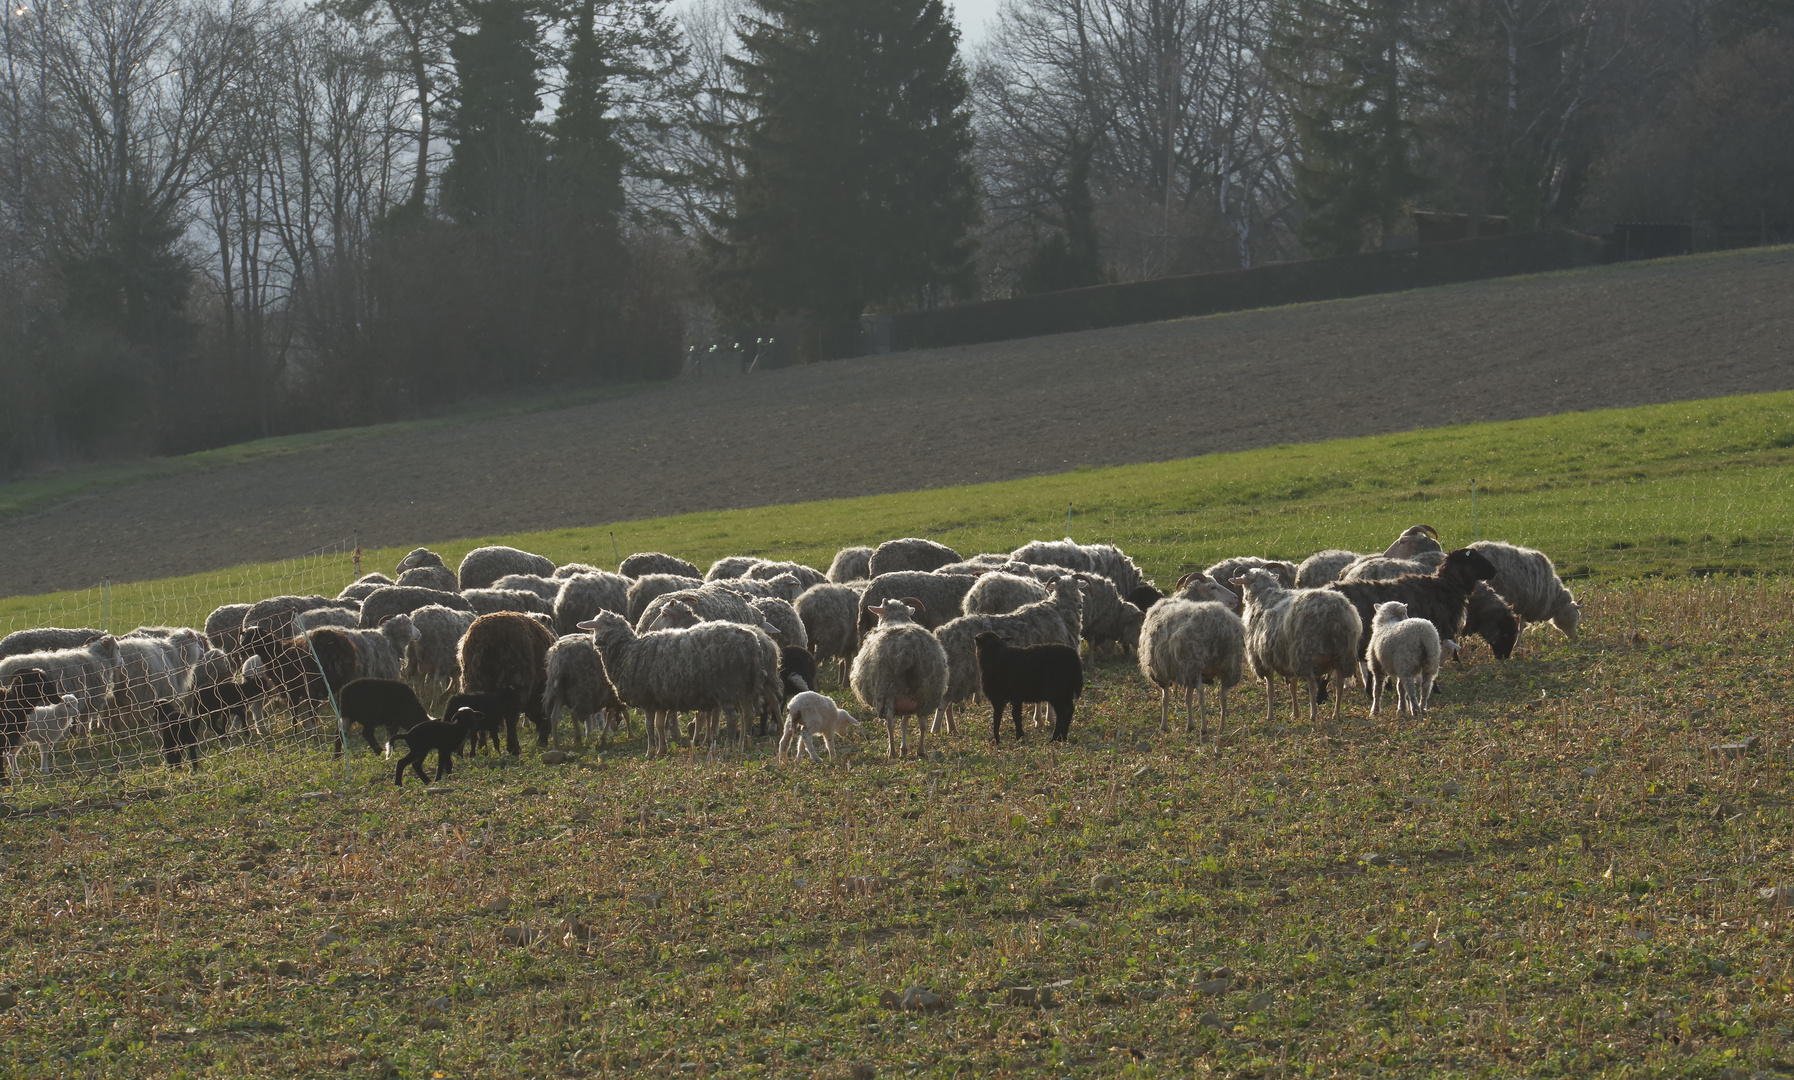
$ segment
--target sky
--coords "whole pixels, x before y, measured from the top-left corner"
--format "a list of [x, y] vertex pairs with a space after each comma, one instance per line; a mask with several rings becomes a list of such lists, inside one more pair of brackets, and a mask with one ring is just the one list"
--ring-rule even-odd
[[962, 30], [962, 42], [969, 48], [981, 42], [984, 36], [983, 32], [986, 22], [994, 16], [999, 6], [1000, 0], [947, 0], [954, 9]]

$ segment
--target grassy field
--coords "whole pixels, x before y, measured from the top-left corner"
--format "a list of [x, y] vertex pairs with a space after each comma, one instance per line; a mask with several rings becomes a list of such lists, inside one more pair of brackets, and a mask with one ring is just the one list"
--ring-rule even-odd
[[[443, 543], [419, 536], [453, 566], [467, 550], [485, 543], [510, 543], [554, 558], [614, 567], [617, 556], [640, 550], [669, 550], [704, 566], [721, 555], [744, 553], [799, 560], [824, 568], [839, 547], [907, 534], [934, 537], [963, 551], [1008, 550], [1027, 540], [1062, 535], [1071, 508], [1070, 532], [1082, 542], [1117, 542], [1162, 581], [1231, 554], [1251, 553], [1298, 559], [1323, 546], [1381, 550], [1403, 527], [1425, 520], [1455, 544], [1481, 535], [1546, 549], [1569, 575], [1618, 577], [1710, 571], [1760, 572], [1794, 567], [1794, 393], [1775, 393], [1307, 444], [930, 491], [712, 513]], [[198, 624], [215, 605], [285, 592], [333, 594], [354, 577], [346, 548], [305, 559], [66, 594], [0, 599], [0, 633], [31, 625]], [[390, 571], [407, 548], [366, 551], [363, 569]]]
[[[778, 766], [764, 744], [748, 756], [643, 762], [638, 740], [559, 765], [480, 758], [437, 789], [394, 788], [377, 759], [352, 757], [352, 782], [322, 752], [291, 749], [262, 761], [219, 757], [203, 787], [178, 778], [58, 815], [13, 819], [0, 830], [0, 1042], [8, 1076], [115, 1077], [1046, 1076], [1743, 1077], [1794, 1072], [1794, 977], [1787, 911], [1758, 892], [1789, 884], [1789, 716], [1781, 669], [1794, 641], [1783, 577], [1588, 582], [1583, 641], [1535, 632], [1505, 665], [1479, 655], [1448, 673], [1428, 719], [1371, 721], [1354, 693], [1341, 726], [1265, 718], [1262, 692], [1242, 687], [1220, 746], [1157, 728], [1157, 698], [1125, 661], [1097, 661], [1067, 748], [1048, 748], [1039, 731], [993, 752], [975, 716], [961, 734], [931, 739], [926, 760], [890, 763], [867, 731], [845, 764]], [[916, 987], [940, 998], [928, 1011], [892, 1008]], [[1756, 735], [1753, 751], [1711, 752]]]

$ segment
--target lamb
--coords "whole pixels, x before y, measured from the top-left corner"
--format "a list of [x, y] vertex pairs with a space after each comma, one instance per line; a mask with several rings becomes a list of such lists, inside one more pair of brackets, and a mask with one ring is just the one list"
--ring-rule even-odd
[[455, 572], [441, 565], [411, 567], [399, 575], [396, 585], [409, 588], [427, 588], [441, 592], [456, 593], [460, 591], [459, 577]]
[[1190, 699], [1195, 695], [1200, 723], [1199, 738], [1206, 739], [1206, 683], [1217, 683], [1220, 689], [1220, 718], [1217, 734], [1224, 732], [1227, 710], [1227, 691], [1241, 681], [1245, 656], [1245, 626], [1233, 607], [1238, 601], [1230, 591], [1203, 578], [1189, 583], [1186, 590], [1157, 604], [1145, 613], [1137, 651], [1140, 671], [1161, 693], [1161, 733], [1167, 730], [1171, 688], [1185, 687], [1186, 734], [1194, 724]]
[[695, 576], [681, 576], [662, 574], [645, 574], [635, 578], [628, 587], [626, 597], [628, 606], [625, 615], [632, 624], [639, 625], [644, 612], [655, 599], [667, 593], [700, 589], [706, 582]]
[[792, 647], [807, 651], [809, 646], [808, 634], [804, 624], [792, 604], [778, 598], [762, 598], [749, 601], [750, 605], [763, 621], [775, 627], [778, 632], [778, 643], [783, 647]]
[[846, 584], [829, 583], [812, 587], [799, 596], [793, 607], [803, 624], [811, 650], [817, 659], [836, 659], [842, 662], [840, 681], [846, 683], [846, 664], [856, 651], [858, 643], [857, 618], [861, 589]]
[[899, 757], [898, 727], [902, 726], [902, 754], [907, 754], [908, 716], [917, 716], [917, 755], [922, 756], [924, 737], [923, 718], [941, 707], [947, 684], [947, 656], [935, 636], [911, 618], [910, 609], [900, 600], [888, 600], [870, 609], [881, 621], [862, 643], [851, 668], [851, 686], [858, 699], [886, 722], [889, 757]]
[[878, 546], [868, 560], [868, 573], [872, 579], [887, 573], [910, 571], [930, 571], [950, 563], [960, 561], [960, 555], [951, 548], [930, 540], [912, 537], [884, 542]]
[[1478, 582], [1492, 577], [1496, 570], [1489, 560], [1471, 548], [1461, 548], [1448, 553], [1434, 571], [1427, 575], [1410, 574], [1387, 580], [1338, 581], [1318, 591], [1332, 591], [1346, 597], [1358, 611], [1362, 633], [1359, 654], [1361, 661], [1368, 646], [1370, 627], [1377, 603], [1394, 600], [1405, 603], [1411, 616], [1428, 620], [1436, 627], [1440, 640], [1456, 640], [1461, 632], [1469, 598]]
[[419, 567], [430, 566], [445, 566], [440, 556], [427, 548], [421, 547], [414, 549], [400, 560], [394, 572], [401, 575], [408, 570]]
[[[28, 716], [23, 731], [23, 742], [36, 743], [40, 753], [40, 771], [47, 774], [53, 770], [55, 748], [67, 734], [79, 712], [79, 701], [73, 694], [63, 694], [58, 701], [34, 707]], [[23, 743], [17, 743], [6, 750], [8, 772], [0, 769], [0, 775], [18, 776], [18, 759]]]
[[[527, 615], [511, 612], [497, 612], [476, 617], [460, 643], [459, 660], [463, 692], [509, 694], [523, 703], [523, 710], [535, 726], [538, 745], [546, 745], [551, 731], [550, 718], [541, 710], [546, 686], [546, 656], [556, 639], [551, 631]], [[517, 735], [517, 711], [507, 710], [503, 717], [509, 754], [514, 757], [522, 756]]]
[[555, 566], [553, 561], [545, 557], [510, 547], [499, 545], [473, 549], [462, 559], [458, 572], [460, 591], [489, 588], [500, 578], [510, 574], [528, 574], [546, 577], [553, 573]]
[[806, 649], [794, 646], [781, 646], [779, 652], [779, 669], [781, 685], [785, 693], [792, 694], [814, 689], [817, 685], [817, 665], [814, 656]]
[[[10, 786], [12, 773], [7, 772], [9, 765], [15, 765], [16, 749], [28, 729], [37, 708], [51, 702], [56, 677], [42, 668], [29, 667], [0, 676], [0, 786]], [[57, 655], [53, 652], [24, 655]]]
[[177, 769], [182, 763], [184, 756], [190, 768], [197, 769], [201, 734], [198, 718], [185, 713], [177, 701], [165, 699], [154, 702], [150, 708], [151, 726], [159, 738], [165, 765]]
[[961, 606], [962, 613], [967, 615], [1008, 613], [1026, 605], [1043, 601], [1048, 595], [1045, 587], [1034, 578], [998, 571], [980, 575], [966, 594]]
[[835, 739], [845, 734], [858, 722], [855, 718], [837, 705], [833, 699], [814, 690], [794, 694], [787, 703], [785, 722], [778, 749], [777, 760], [783, 764], [790, 750], [793, 761], [800, 760], [806, 750], [813, 761], [821, 761], [812, 743], [813, 737], [821, 736], [831, 761], [835, 759]]
[[[400, 733], [432, 719], [428, 712], [411, 687], [402, 682], [384, 678], [357, 678], [344, 685], [338, 693], [337, 708], [347, 733], [359, 726], [366, 742], [372, 751], [378, 753], [389, 750], [388, 744]], [[384, 726], [388, 735], [387, 744], [377, 742], [374, 729]]]
[[569, 712], [577, 745], [583, 747], [586, 734], [596, 716], [599, 730], [607, 735], [612, 726], [610, 721], [613, 710], [622, 710], [623, 706], [607, 675], [590, 633], [575, 633], [559, 637], [547, 653], [543, 711], [557, 730], [560, 710], [565, 707]]
[[589, 629], [611, 683], [621, 700], [648, 716], [648, 754], [666, 753], [669, 733], [665, 720], [681, 711], [728, 712], [739, 720], [741, 736], [745, 739], [747, 714], [769, 697], [778, 702], [777, 649], [762, 631], [735, 623], [703, 622], [690, 628], [659, 630], [638, 634], [621, 615], [603, 611], [581, 629]]
[[472, 613], [472, 605], [457, 593], [412, 586], [388, 586], [377, 590], [363, 601], [360, 612], [362, 629], [377, 629], [385, 620], [399, 614], [408, 614], [424, 606], [438, 605]]
[[748, 579], [769, 581], [788, 574], [796, 580], [797, 590], [785, 599], [793, 599], [807, 589], [827, 581], [826, 575], [808, 566], [794, 562], [762, 561], [753, 566], [746, 575]]
[[[316, 705], [329, 700], [330, 691], [307, 638], [276, 637], [256, 624], [245, 624], [242, 650], [247, 656], [243, 670], [245, 691], [255, 703], [257, 713], [273, 697], [284, 697], [297, 714], [304, 713], [308, 719], [315, 718]], [[326, 628], [318, 634], [341, 634], [336, 628]]]
[[81, 714], [86, 717], [96, 716], [106, 705], [123, 670], [124, 658], [117, 639], [108, 633], [80, 647], [23, 654], [0, 660], [0, 685], [4, 685], [22, 672], [33, 669], [41, 670], [47, 678], [53, 695], [72, 694], [77, 697]]
[[81, 648], [102, 636], [105, 631], [86, 628], [38, 628], [15, 631], [0, 639], [0, 660], [29, 653]]
[[1432, 684], [1439, 671], [1441, 656], [1441, 640], [1432, 622], [1421, 618], [1408, 618], [1407, 604], [1397, 601], [1387, 601], [1376, 605], [1368, 649], [1368, 662], [1372, 694], [1371, 715], [1379, 713], [1384, 679], [1394, 679], [1397, 687], [1397, 711], [1416, 717], [1424, 715]]
[[[1342, 680], [1354, 673], [1364, 627], [1350, 600], [1326, 589], [1297, 591], [1283, 587], [1272, 571], [1256, 566], [1230, 582], [1244, 589], [1246, 657], [1255, 674], [1266, 681], [1268, 721], [1274, 716], [1274, 676], [1283, 676], [1291, 680], [1292, 713], [1300, 718], [1294, 680], [1304, 678], [1308, 681], [1310, 722], [1316, 719], [1320, 675], [1336, 672]], [[1338, 718], [1341, 700], [1334, 698], [1334, 720]]]
[[482, 615], [497, 612], [511, 612], [546, 615], [552, 619], [553, 609], [552, 601], [545, 599], [535, 591], [492, 588], [474, 588], [462, 590], [461, 596], [472, 608], [475, 613]]
[[1571, 641], [1576, 641], [1580, 618], [1580, 605], [1559, 577], [1550, 558], [1540, 551], [1496, 541], [1478, 541], [1469, 546], [1489, 561], [1496, 571], [1488, 580], [1489, 586], [1507, 602], [1522, 622], [1550, 621]]
[[254, 706], [258, 688], [252, 680], [244, 684], [228, 677], [227, 679], [206, 682], [196, 687], [189, 701], [188, 711], [197, 718], [203, 719], [216, 735], [223, 736], [234, 730], [247, 730], [250, 724], [250, 710]]
[[[860, 598], [857, 621], [859, 632], [863, 635], [871, 631], [875, 619], [869, 608], [890, 599], [904, 600], [911, 610], [913, 620], [930, 629], [934, 628], [955, 617], [960, 610], [965, 596], [980, 578], [974, 576], [938, 574], [922, 571], [905, 571], [880, 575], [872, 579]], [[911, 600], [919, 601], [919, 605], [909, 604]]]
[[208, 614], [202, 629], [208, 641], [235, 659], [242, 657], [240, 648], [242, 639], [244, 618], [252, 606], [246, 603], [221, 605]]
[[837, 584], [870, 579], [869, 564], [873, 549], [865, 546], [854, 546], [841, 549], [834, 557], [826, 576], [829, 582]]
[[704, 575], [704, 580], [708, 582], [744, 578], [752, 568], [763, 561], [757, 557], [736, 555], [724, 557], [715, 561]]
[[992, 726], [993, 742], [1000, 745], [1001, 719], [1006, 706], [1012, 705], [1016, 740], [1023, 739], [1022, 704], [1043, 702], [1049, 705], [1055, 718], [1051, 742], [1066, 742], [1076, 697], [1083, 691], [1082, 665], [1075, 647], [1056, 644], [1040, 644], [1017, 648], [1007, 644], [999, 634], [984, 630], [974, 638], [981, 690], [993, 708]]
[[634, 553], [621, 561], [617, 572], [623, 577], [635, 579], [650, 575], [667, 575], [700, 579], [704, 576], [694, 564], [684, 559], [658, 552]]
[[1311, 554], [1298, 567], [1293, 586], [1300, 589], [1309, 589], [1321, 587], [1339, 579], [1345, 568], [1361, 557], [1360, 553], [1342, 549], [1325, 549]]
[[1154, 604], [1165, 598], [1165, 594], [1158, 589], [1151, 581], [1144, 581], [1128, 593], [1127, 600], [1143, 613], [1148, 612]]
[[453, 755], [461, 750], [470, 736], [486, 719], [472, 709], [462, 708], [448, 721], [428, 719], [392, 736], [392, 741], [406, 743], [409, 752], [398, 762], [395, 771], [395, 786], [402, 786], [406, 767], [413, 769], [421, 782], [430, 783], [422, 764], [432, 750], [437, 754], [436, 782], [440, 783], [444, 775], [453, 771]]
[[512, 574], [499, 578], [491, 587], [496, 590], [518, 590], [532, 592], [551, 604], [556, 599], [563, 584], [562, 580], [533, 574]]
[[476, 617], [471, 611], [462, 611], [439, 605], [428, 605], [412, 612], [409, 617], [418, 635], [407, 648], [402, 667], [407, 681], [422, 698], [432, 702], [451, 692], [460, 674], [458, 651], [460, 641]]
[[625, 614], [629, 611], [628, 598], [629, 578], [600, 570], [570, 575], [561, 580], [559, 591], [554, 600], [553, 611], [557, 635], [564, 635], [576, 632], [578, 623], [589, 620], [603, 609]]
[[1295, 564], [1285, 561], [1249, 556], [1238, 556], [1222, 560], [1209, 567], [1203, 572], [1210, 581], [1221, 583], [1230, 583], [1241, 577], [1246, 570], [1254, 568], [1265, 569], [1273, 574], [1283, 589], [1295, 588], [1295, 579], [1298, 568]]

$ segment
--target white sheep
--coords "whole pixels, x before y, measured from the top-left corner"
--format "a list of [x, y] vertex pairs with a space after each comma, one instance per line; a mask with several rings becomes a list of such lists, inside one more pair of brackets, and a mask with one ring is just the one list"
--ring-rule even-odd
[[1576, 640], [1581, 614], [1580, 605], [1559, 577], [1550, 558], [1541, 551], [1495, 541], [1479, 541], [1469, 545], [1496, 566], [1496, 573], [1486, 583], [1511, 606], [1518, 617], [1525, 622], [1551, 621], [1570, 641]]
[[831, 761], [835, 759], [835, 739], [846, 734], [858, 722], [852, 715], [840, 708], [832, 698], [814, 691], [804, 691], [793, 696], [787, 704], [785, 721], [776, 759], [783, 763], [790, 751], [793, 760], [800, 760], [805, 750], [815, 762], [821, 759], [814, 749], [812, 739], [818, 736], [822, 738]]
[[799, 596], [793, 606], [803, 624], [813, 654], [818, 661], [832, 658], [840, 661], [840, 682], [847, 682], [847, 663], [856, 651], [859, 639], [856, 623], [860, 598], [866, 583], [861, 581], [857, 587], [849, 584], [829, 583], [812, 587]]
[[1346, 567], [1362, 557], [1360, 553], [1342, 549], [1326, 549], [1310, 554], [1298, 567], [1294, 582], [1295, 587], [1305, 589], [1318, 588], [1337, 580]]
[[[1289, 678], [1293, 713], [1299, 719], [1296, 680], [1307, 680], [1311, 723], [1316, 717], [1320, 675], [1337, 673], [1341, 685], [1354, 674], [1363, 627], [1355, 606], [1344, 595], [1324, 589], [1296, 591], [1282, 587], [1272, 571], [1255, 566], [1230, 582], [1244, 590], [1247, 659], [1256, 675], [1264, 680], [1267, 693], [1267, 721], [1274, 717], [1275, 676]], [[1334, 694], [1334, 719], [1338, 718], [1342, 694]]]
[[855, 696], [886, 723], [888, 755], [894, 757], [907, 753], [908, 716], [917, 716], [917, 757], [923, 754], [925, 723], [921, 718], [933, 713], [942, 705], [947, 683], [948, 666], [945, 652], [933, 633], [912, 620], [910, 609], [899, 600], [888, 600], [870, 609], [880, 623], [866, 636], [853, 663], [850, 680]]
[[1027, 577], [1016, 574], [996, 571], [981, 574], [966, 594], [961, 606], [962, 614], [969, 615], [1006, 614], [1027, 605], [1045, 600], [1048, 594], [1044, 585], [1033, 577]]
[[1433, 684], [1439, 671], [1443, 650], [1437, 629], [1428, 619], [1408, 618], [1408, 606], [1398, 600], [1377, 604], [1373, 618], [1367, 660], [1372, 696], [1371, 712], [1374, 717], [1379, 711], [1384, 679], [1395, 679], [1398, 694], [1397, 711], [1416, 717], [1424, 715]]
[[1147, 611], [1140, 633], [1138, 656], [1140, 671], [1161, 691], [1161, 731], [1167, 731], [1171, 688], [1181, 685], [1185, 690], [1186, 733], [1194, 726], [1191, 707], [1192, 695], [1196, 697], [1201, 727], [1199, 737], [1206, 738], [1206, 683], [1217, 683], [1220, 694], [1220, 722], [1217, 735], [1223, 733], [1227, 714], [1227, 690], [1242, 680], [1246, 627], [1233, 608], [1238, 603], [1231, 591], [1206, 580], [1190, 581], [1183, 593], [1163, 599]]
[[931, 571], [948, 564], [960, 561], [960, 555], [949, 547], [927, 539], [912, 537], [887, 541], [879, 545], [868, 559], [868, 574], [871, 579], [887, 573], [909, 571]]
[[555, 563], [545, 557], [506, 546], [496, 545], [473, 549], [463, 559], [458, 570], [458, 581], [461, 590], [490, 588], [498, 579], [511, 574], [527, 574], [547, 577], [554, 572]]
[[46, 774], [52, 771], [54, 763], [53, 751], [70, 731], [80, 711], [79, 699], [74, 694], [63, 694], [57, 702], [35, 707], [27, 722], [22, 741], [8, 752], [8, 776], [18, 776], [18, 761], [24, 742], [36, 743], [40, 752], [40, 770]]
[[865, 546], [852, 546], [839, 550], [831, 562], [827, 575], [828, 581], [839, 584], [853, 581], [870, 580], [869, 564], [873, 549]]

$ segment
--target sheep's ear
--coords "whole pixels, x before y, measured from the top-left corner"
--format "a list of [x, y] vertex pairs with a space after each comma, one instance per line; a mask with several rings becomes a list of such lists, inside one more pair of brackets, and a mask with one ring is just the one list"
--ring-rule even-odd
[[598, 619], [584, 621], [576, 624], [576, 628], [580, 629], [589, 630], [597, 628], [600, 624]]

